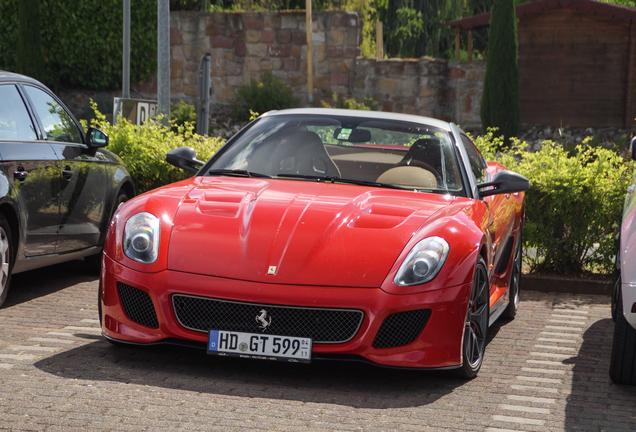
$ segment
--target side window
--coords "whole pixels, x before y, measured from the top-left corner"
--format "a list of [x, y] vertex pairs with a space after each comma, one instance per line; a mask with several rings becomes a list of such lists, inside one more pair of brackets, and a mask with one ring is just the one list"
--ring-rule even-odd
[[31, 86], [24, 86], [26, 91], [34, 106], [49, 140], [78, 143], [82, 143], [81, 134], [79, 130], [68, 113], [50, 95], [39, 89]]
[[14, 85], [0, 85], [0, 115], [0, 140], [33, 140], [37, 139], [34, 126], [22, 99], [17, 89]]
[[468, 155], [471, 169], [478, 183], [484, 182], [485, 176], [485, 172], [486, 164], [481, 154], [467, 136], [462, 135], [462, 140]]

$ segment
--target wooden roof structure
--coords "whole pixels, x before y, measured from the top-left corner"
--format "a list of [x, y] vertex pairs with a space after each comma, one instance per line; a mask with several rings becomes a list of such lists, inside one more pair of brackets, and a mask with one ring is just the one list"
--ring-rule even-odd
[[[631, 8], [610, 3], [600, 2], [592, 0], [536, 0], [528, 3], [521, 4], [516, 7], [516, 14], [517, 18], [521, 18], [526, 15], [540, 13], [546, 10], [564, 7], [594, 15], [602, 16], [627, 22], [636, 22], [636, 9]], [[489, 26], [491, 13], [484, 13], [452, 21], [446, 22], [444, 26], [466, 30], [481, 28]]]
[[[592, 0], [536, 0], [516, 7], [520, 85], [520, 98], [522, 122], [532, 124], [547, 124], [552, 126], [633, 128], [636, 124], [636, 9]], [[490, 12], [444, 23], [456, 29], [456, 58], [459, 58], [460, 31], [469, 31], [468, 45], [469, 63], [472, 56], [472, 30], [489, 26]]]

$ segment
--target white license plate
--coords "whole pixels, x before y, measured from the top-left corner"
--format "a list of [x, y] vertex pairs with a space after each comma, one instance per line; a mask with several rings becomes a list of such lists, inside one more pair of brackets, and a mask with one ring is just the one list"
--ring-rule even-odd
[[249, 358], [255, 358], [271, 360], [281, 360], [293, 362], [311, 362], [312, 339], [308, 338], [237, 332], [214, 330], [210, 330], [208, 344], [208, 353], [223, 356], [235, 356]]

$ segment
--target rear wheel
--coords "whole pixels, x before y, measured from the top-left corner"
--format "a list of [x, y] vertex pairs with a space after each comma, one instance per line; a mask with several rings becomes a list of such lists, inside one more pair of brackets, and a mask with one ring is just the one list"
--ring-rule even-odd
[[617, 312], [613, 344], [610, 363], [610, 377], [613, 382], [620, 384], [628, 384], [632, 385], [636, 384], [636, 330], [626, 320], [623, 313], [623, 302], [620, 288], [618, 293]]
[[520, 226], [514, 252], [514, 257], [509, 286], [509, 303], [508, 305], [502, 314], [502, 317], [506, 319], [514, 319], [518, 309], [520, 298], [520, 280], [522, 272], [522, 226]]
[[486, 264], [482, 257], [480, 256], [477, 263], [470, 296], [464, 330], [462, 350], [463, 362], [461, 368], [454, 370], [456, 376], [466, 379], [472, 379], [477, 375], [483, 362], [484, 357], [489, 319], [490, 306], [489, 301], [489, 285]]
[[[102, 253], [100, 249], [100, 252], [96, 254], [88, 256], [84, 258], [85, 264], [88, 269], [91, 273], [99, 274], [101, 270]], [[114, 205], [113, 210], [110, 215], [109, 222], [112, 218], [115, 212], [121, 204], [129, 199], [127, 193], [123, 191], [120, 191], [119, 195], [118, 195]]]
[[13, 246], [11, 230], [5, 215], [0, 214], [0, 307], [5, 301], [9, 290], [14, 257], [14, 246]]

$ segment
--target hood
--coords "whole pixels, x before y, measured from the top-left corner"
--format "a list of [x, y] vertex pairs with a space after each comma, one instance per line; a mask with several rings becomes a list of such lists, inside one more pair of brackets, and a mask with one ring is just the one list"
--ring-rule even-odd
[[198, 177], [194, 188], [187, 193], [175, 216], [168, 253], [168, 268], [172, 270], [250, 281], [281, 284], [362, 287], [379, 287], [410, 238], [430, 216], [453, 201], [453, 197], [417, 192], [303, 181], [216, 177]]

